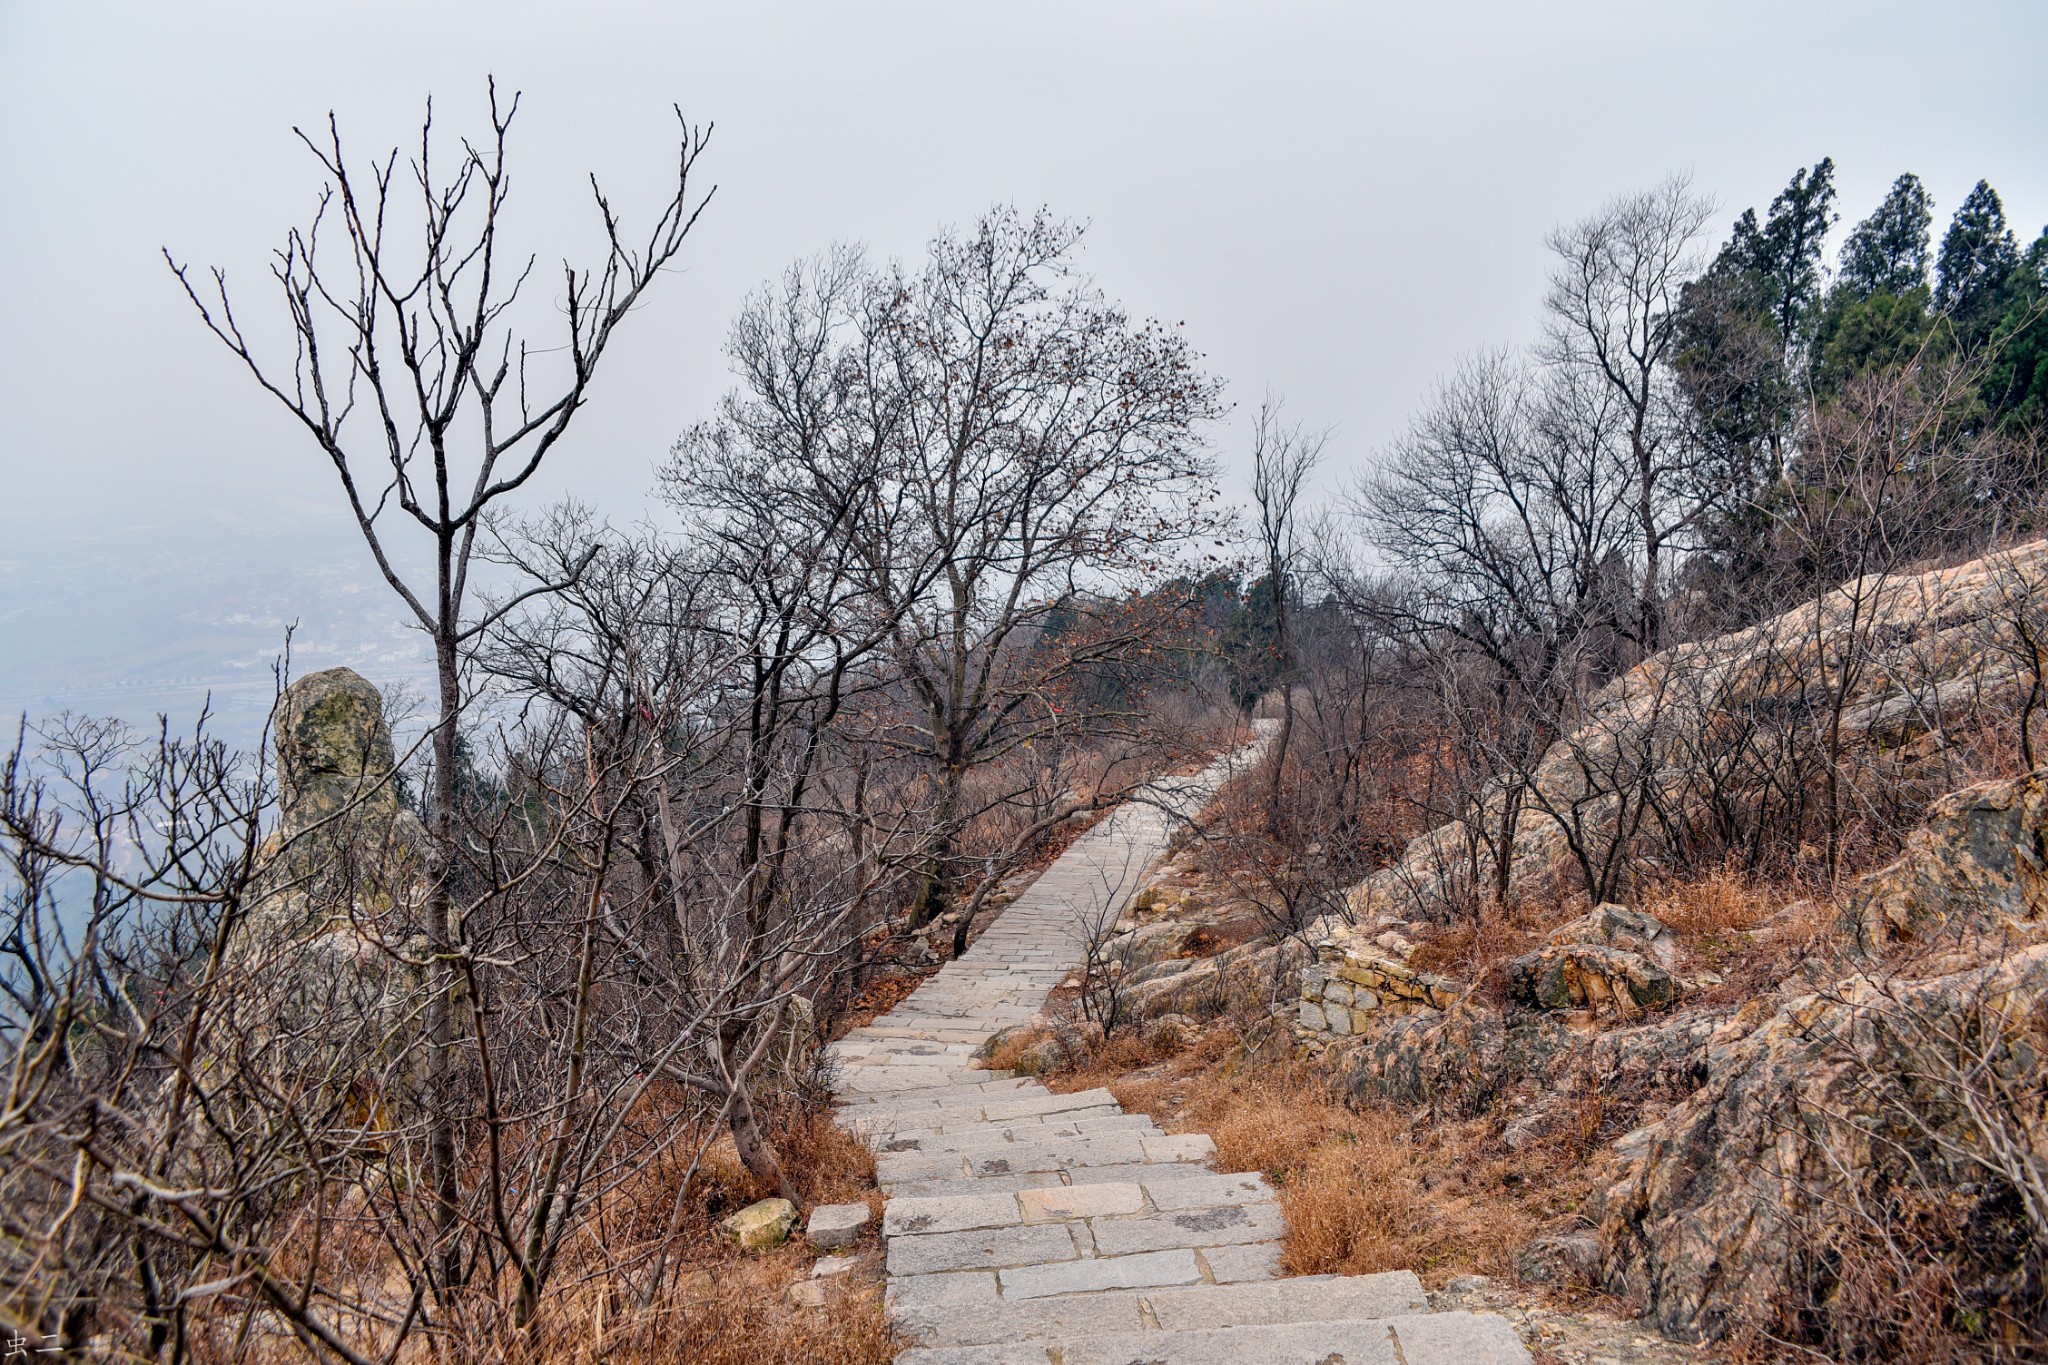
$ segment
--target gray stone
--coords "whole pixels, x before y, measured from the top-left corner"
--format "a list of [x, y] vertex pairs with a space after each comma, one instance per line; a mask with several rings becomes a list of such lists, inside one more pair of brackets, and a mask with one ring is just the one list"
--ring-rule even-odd
[[1031, 1266], [998, 1271], [1005, 1300], [1029, 1299], [1053, 1295], [1105, 1290], [1191, 1284], [1202, 1278], [1192, 1251], [1177, 1250]]
[[1257, 1283], [1223, 1284], [1154, 1292], [1147, 1298], [1160, 1327], [1170, 1331], [1317, 1320], [1368, 1319], [1428, 1311], [1428, 1301], [1414, 1273], [1403, 1271], [1352, 1277], [1316, 1276]]
[[934, 1304], [892, 1310], [891, 1323], [922, 1346], [969, 1346], [1143, 1330], [1146, 1325], [1140, 1308], [1147, 1295], [1163, 1292], [1156, 1289], [1071, 1295], [977, 1305], [965, 1312], [958, 1305]]
[[883, 1182], [892, 1198], [928, 1198], [1013, 1192], [1044, 1187], [1057, 1181], [1057, 1177], [1038, 1172], [1025, 1172], [1002, 1176], [975, 1177], [966, 1175], [920, 1181]]
[[1139, 1213], [1146, 1205], [1145, 1193], [1141, 1186], [1126, 1182], [1044, 1188], [1021, 1192], [1017, 1198], [1027, 1221], [1036, 1222], [1052, 1219], [1082, 1219], [1101, 1216]]
[[1252, 1281], [1266, 1281], [1278, 1277], [1281, 1269], [1280, 1248], [1278, 1242], [1256, 1242], [1237, 1245], [1206, 1246], [1198, 1252], [1209, 1268], [1211, 1277], [1217, 1284], [1233, 1284]]
[[1400, 1344], [1405, 1365], [1530, 1365], [1531, 1357], [1506, 1319], [1490, 1314], [1451, 1312], [1436, 1314], [1422, 1314], [1391, 1318], [1388, 1322]]
[[1063, 1173], [1069, 1183], [1075, 1185], [1111, 1182], [1135, 1182], [1147, 1185], [1185, 1178], [1204, 1177], [1211, 1174], [1207, 1167], [1194, 1163], [1158, 1162], [1140, 1162], [1090, 1167], [1077, 1167]]
[[1393, 1336], [1385, 1322], [1313, 1322], [1095, 1337], [1064, 1343], [1063, 1365], [1150, 1365], [1154, 1362], [1189, 1365], [1331, 1365], [1333, 1357], [1344, 1365], [1416, 1365], [1397, 1352]]
[[1214, 1140], [1205, 1134], [1192, 1133], [1155, 1138], [1142, 1139], [1143, 1160], [1157, 1162], [1205, 1162], [1213, 1158], [1215, 1151]]
[[930, 1307], [960, 1308], [999, 1303], [999, 1286], [993, 1271], [975, 1271], [918, 1275], [895, 1275], [890, 1278], [886, 1291], [886, 1300], [891, 1309], [918, 1309]]
[[1071, 1259], [1079, 1255], [1065, 1224], [1008, 1227], [916, 1236], [892, 1236], [888, 1241], [886, 1263], [890, 1274], [923, 1274], [959, 1270], [1027, 1265]]
[[856, 1240], [872, 1218], [872, 1211], [865, 1202], [817, 1206], [813, 1211], [806, 1225], [806, 1237], [815, 1248], [830, 1250], [848, 1245]]
[[1011, 1343], [1007, 1344], [959, 1347], [916, 1348], [896, 1356], [896, 1365], [1046, 1365], [1050, 1358], [1044, 1345], [1036, 1343]]
[[1013, 1226], [1025, 1221], [1015, 1194], [991, 1193], [983, 1195], [891, 1199], [885, 1211], [883, 1233], [888, 1237]]
[[1275, 1240], [1284, 1234], [1284, 1222], [1277, 1204], [1249, 1206], [1234, 1205], [1138, 1216], [1093, 1219], [1089, 1223], [1099, 1255], [1116, 1255], [1183, 1247], [1207, 1247]]
[[1073, 1167], [1176, 1159], [1169, 1156], [1154, 1155], [1154, 1143], [1182, 1143], [1184, 1139], [1144, 1137], [1136, 1133], [1109, 1133], [1094, 1136], [1039, 1144], [1014, 1144], [1014, 1149], [996, 1153], [976, 1153], [969, 1157], [974, 1173], [995, 1175], [1036, 1171], [1058, 1171]]
[[1231, 1204], [1247, 1204], [1271, 1202], [1276, 1197], [1262, 1175], [1254, 1173], [1212, 1174], [1205, 1172], [1159, 1179], [1147, 1179], [1144, 1183], [1145, 1192], [1155, 1207], [1163, 1212]]

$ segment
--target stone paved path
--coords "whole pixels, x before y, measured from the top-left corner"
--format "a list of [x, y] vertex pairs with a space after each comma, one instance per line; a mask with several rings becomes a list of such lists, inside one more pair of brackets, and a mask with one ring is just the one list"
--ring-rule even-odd
[[1432, 1313], [1413, 1273], [1278, 1279], [1282, 1210], [1263, 1176], [1212, 1171], [1213, 1143], [1204, 1135], [1167, 1136], [1146, 1116], [1125, 1114], [1105, 1089], [1056, 1096], [1035, 1081], [974, 1068], [973, 1052], [997, 1030], [1035, 1016], [1052, 988], [1082, 961], [1085, 925], [1113, 921], [1167, 843], [1175, 818], [1194, 813], [1228, 771], [1228, 759], [1196, 777], [1166, 780], [1080, 838], [971, 947], [890, 1012], [835, 1044], [841, 1122], [873, 1146], [887, 1203], [883, 1228], [891, 1316], [919, 1345], [899, 1357], [899, 1365], [1517, 1365], [1530, 1360], [1508, 1323], [1489, 1314]]

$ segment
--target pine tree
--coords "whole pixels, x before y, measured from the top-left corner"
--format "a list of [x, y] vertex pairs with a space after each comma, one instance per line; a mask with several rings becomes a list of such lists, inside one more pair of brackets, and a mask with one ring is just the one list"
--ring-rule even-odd
[[2021, 262], [2015, 236], [2008, 227], [2000, 198], [1986, 181], [1980, 180], [1961, 205], [1943, 238], [1937, 267], [1936, 308], [1950, 318], [1961, 340], [1967, 345], [1982, 341], [2003, 316], [2008, 300], [2008, 288]]
[[1812, 167], [1797, 170], [1761, 221], [1754, 209], [1744, 210], [1712, 266], [1682, 290], [1678, 321], [1677, 375], [1707, 450], [1702, 462], [1704, 478], [1725, 490], [1728, 503], [1739, 506], [1782, 473], [1786, 438], [1800, 391], [1793, 358], [1806, 352], [1820, 323], [1825, 239], [1834, 220], [1833, 161], [1825, 156]]
[[1983, 388], [1986, 400], [2004, 426], [2038, 432], [2048, 430], [2048, 227], [2044, 229], [2021, 258], [2008, 283], [2009, 302], [1992, 338], [1993, 356]]
[[1841, 252], [1840, 283], [1856, 299], [1883, 293], [1901, 297], [1926, 285], [1930, 250], [1931, 200], [1918, 177], [1909, 173], [1899, 176], [1878, 208], [1852, 230]]
[[1834, 195], [1832, 158], [1823, 157], [1813, 168], [1796, 170], [1786, 189], [1775, 196], [1761, 225], [1754, 210], [1746, 210], [1737, 221], [1729, 242], [1714, 265], [1715, 273], [1736, 272], [1749, 277], [1760, 302], [1788, 355], [1808, 340], [1823, 288], [1823, 243], [1836, 217], [1832, 210]]

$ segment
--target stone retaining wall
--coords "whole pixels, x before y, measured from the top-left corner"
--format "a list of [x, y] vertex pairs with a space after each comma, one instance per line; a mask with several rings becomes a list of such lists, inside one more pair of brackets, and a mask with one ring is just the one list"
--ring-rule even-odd
[[1374, 1019], [1388, 1014], [1443, 1009], [1462, 994], [1463, 986], [1446, 978], [1411, 968], [1389, 952], [1361, 944], [1340, 930], [1319, 944], [1316, 962], [1304, 971], [1294, 1033], [1303, 1046], [1314, 1052], [1334, 1041], [1366, 1031]]

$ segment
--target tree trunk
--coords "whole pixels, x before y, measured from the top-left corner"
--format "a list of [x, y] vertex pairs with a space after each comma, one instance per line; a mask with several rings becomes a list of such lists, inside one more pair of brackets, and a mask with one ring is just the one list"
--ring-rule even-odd
[[[794, 1203], [799, 1202], [797, 1193], [762, 1126], [752, 1105], [745, 1065], [737, 1055], [740, 1037], [737, 1031], [729, 1031], [723, 1041], [725, 1067], [731, 1092], [727, 1115], [727, 1125], [742, 1164], [755, 1177], [774, 1186], [778, 1194]], [[770, 1027], [781, 1028], [781, 1016], [778, 1010]]]
[[461, 1250], [457, 1231], [458, 1195], [455, 1143], [453, 1064], [456, 976], [453, 957], [456, 949], [454, 924], [455, 822], [457, 729], [461, 707], [456, 619], [450, 597], [452, 547], [444, 539], [441, 560], [441, 616], [435, 635], [439, 714], [433, 737], [434, 781], [428, 822], [430, 874], [427, 933], [430, 951], [426, 1029], [428, 1073], [424, 1106], [429, 1138], [429, 1177], [435, 1198], [435, 1237], [439, 1281], [444, 1290], [453, 1286], [461, 1275]]
[[1293, 685], [1290, 680], [1281, 685], [1282, 715], [1271, 758], [1271, 772], [1266, 823], [1268, 837], [1276, 843], [1281, 839], [1281, 825], [1284, 766], [1288, 753], [1294, 721]]
[[911, 910], [910, 928], [923, 928], [945, 912], [952, 895], [952, 865], [960, 833], [956, 826], [960, 801], [961, 765], [952, 761], [945, 768], [934, 813], [936, 843]]

